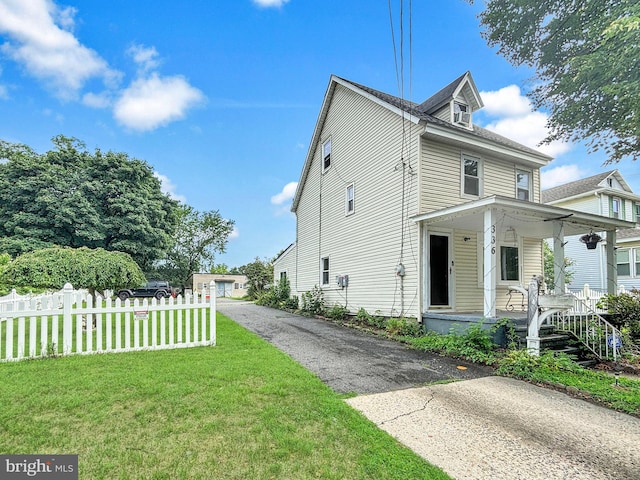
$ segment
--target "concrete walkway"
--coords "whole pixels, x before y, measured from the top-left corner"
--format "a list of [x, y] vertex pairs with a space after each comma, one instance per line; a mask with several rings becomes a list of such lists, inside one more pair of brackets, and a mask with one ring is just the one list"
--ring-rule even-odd
[[[220, 300], [218, 310], [290, 355], [337, 391], [363, 394], [346, 401], [401, 442], [458, 480], [640, 480], [640, 419], [599, 407], [559, 392], [538, 387], [513, 379], [489, 376], [492, 370], [408, 349], [396, 343], [368, 335], [321, 320], [307, 318], [247, 303]], [[452, 383], [415, 387], [443, 379], [465, 380]]]

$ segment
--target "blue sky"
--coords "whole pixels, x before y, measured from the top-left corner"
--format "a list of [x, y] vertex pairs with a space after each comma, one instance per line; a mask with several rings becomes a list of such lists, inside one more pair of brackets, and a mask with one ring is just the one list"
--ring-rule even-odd
[[[217, 255], [216, 262], [238, 267], [257, 258], [271, 258], [295, 239], [295, 219], [288, 209], [331, 73], [391, 94], [399, 95], [388, 1], [326, 0], [207, 0], [177, 1], [0, 0], [0, 139], [28, 145], [41, 153], [51, 148], [50, 138], [61, 133], [84, 141], [89, 149], [122, 151], [148, 162], [162, 179], [164, 190], [199, 210], [216, 210], [237, 223], [226, 253]], [[544, 137], [545, 112], [532, 112], [525, 96], [533, 72], [512, 67], [481, 39], [477, 16], [483, 2], [470, 5], [461, 0], [426, 0], [412, 2], [411, 39], [409, 43], [409, 2], [404, 0], [404, 41], [400, 37], [400, 0], [390, 1], [397, 55], [402, 43], [405, 62], [405, 97], [421, 102], [469, 69], [486, 104], [481, 115], [474, 115], [474, 122], [533, 147]], [[543, 171], [543, 186], [549, 187], [617, 167], [636, 193], [640, 193], [638, 166], [629, 160], [603, 168], [603, 155], [587, 155], [583, 146], [563, 144], [540, 148], [557, 158]]]

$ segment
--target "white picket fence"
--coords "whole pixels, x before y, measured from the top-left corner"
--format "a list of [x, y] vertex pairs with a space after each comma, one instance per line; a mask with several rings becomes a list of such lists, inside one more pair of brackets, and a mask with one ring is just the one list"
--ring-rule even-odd
[[[137, 299], [122, 301], [118, 298], [104, 299], [98, 295], [94, 297], [84, 292], [74, 291], [70, 284], [66, 284], [62, 292], [42, 296], [0, 299], [0, 362], [51, 356], [181, 348], [216, 344], [216, 295], [206, 293], [158, 299]], [[208, 292], [216, 292], [213, 280], [208, 287]]]
[[[571, 293], [579, 300], [574, 303], [573, 311], [576, 313], [589, 313], [589, 311], [601, 314], [605, 314], [609, 312], [605, 309], [602, 309], [597, 306], [598, 301], [608, 293], [604, 291], [594, 290], [590, 288], [589, 284], [585, 284], [582, 289], [571, 289], [567, 288], [567, 293]], [[629, 293], [624, 286], [620, 286], [617, 292], [618, 294], [625, 293]]]

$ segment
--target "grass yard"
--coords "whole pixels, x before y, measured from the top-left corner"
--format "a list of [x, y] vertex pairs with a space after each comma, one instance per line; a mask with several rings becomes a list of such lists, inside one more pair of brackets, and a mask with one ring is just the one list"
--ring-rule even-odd
[[222, 315], [218, 315], [218, 346], [158, 351], [63, 357], [0, 364], [0, 451], [4, 454], [79, 454], [79, 477], [83, 479], [349, 479], [449, 479], [447, 475], [405, 448], [345, 403], [340, 396], [283, 353]]

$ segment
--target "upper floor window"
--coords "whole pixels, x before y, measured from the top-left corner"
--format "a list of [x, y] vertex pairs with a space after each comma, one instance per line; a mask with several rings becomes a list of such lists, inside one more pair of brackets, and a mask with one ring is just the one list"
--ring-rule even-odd
[[461, 124], [468, 127], [471, 119], [471, 114], [470, 114], [468, 105], [462, 103], [454, 102], [454, 123]]
[[611, 217], [616, 218], [621, 218], [621, 199], [616, 197], [612, 197], [611, 202]]
[[635, 217], [635, 218], [637, 222], [640, 222], [640, 203], [635, 203], [634, 207]]
[[480, 196], [481, 192], [481, 174], [482, 167], [480, 159], [464, 155], [462, 159], [462, 187], [463, 185], [462, 193], [466, 195]]
[[322, 144], [322, 172], [326, 171], [331, 165], [331, 137]]
[[324, 285], [328, 285], [329, 283], [329, 257], [323, 257], [321, 260], [321, 284]]
[[351, 184], [346, 187], [346, 206], [345, 204], [346, 215], [348, 215], [354, 213], [354, 202], [355, 198], [354, 197], [354, 186], [355, 185]]
[[517, 198], [521, 200], [525, 200], [529, 201], [531, 198], [531, 172], [527, 171], [517, 170], [516, 173], [516, 192]]

